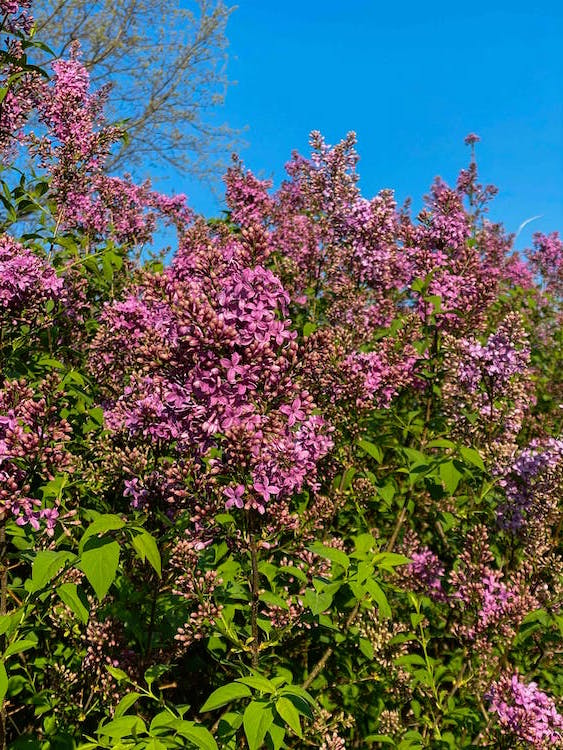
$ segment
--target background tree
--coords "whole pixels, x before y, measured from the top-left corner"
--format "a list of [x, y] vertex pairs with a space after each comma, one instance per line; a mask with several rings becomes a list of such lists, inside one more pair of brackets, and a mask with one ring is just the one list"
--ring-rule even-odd
[[34, 9], [38, 36], [49, 39], [51, 47], [57, 56], [68, 55], [72, 40], [80, 40], [83, 61], [95, 86], [111, 83], [109, 119], [125, 120], [129, 137], [114, 154], [108, 166], [112, 170], [127, 164], [128, 170], [140, 164], [154, 166], [166, 164], [200, 178], [216, 172], [233, 149], [239, 132], [218, 121], [218, 107], [223, 103], [228, 85], [226, 73], [227, 53], [226, 25], [232, 9], [219, 0], [188, 0], [185, 8], [176, 0], [48, 0]]

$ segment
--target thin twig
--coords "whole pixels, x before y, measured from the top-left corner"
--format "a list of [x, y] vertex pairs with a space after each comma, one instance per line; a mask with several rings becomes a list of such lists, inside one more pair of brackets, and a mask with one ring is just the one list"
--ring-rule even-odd
[[[334, 648], [329, 645], [306, 679], [303, 683], [302, 688], [307, 689], [321, 672], [334, 652]], [[346, 621], [344, 629], [346, 631], [353, 623], [359, 611], [360, 605], [360, 601], [358, 601], [351, 612]]]

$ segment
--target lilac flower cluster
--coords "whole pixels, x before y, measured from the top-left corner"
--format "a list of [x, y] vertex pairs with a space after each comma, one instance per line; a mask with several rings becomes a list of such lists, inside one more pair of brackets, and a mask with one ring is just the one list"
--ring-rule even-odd
[[250, 171], [244, 172], [242, 164], [236, 158], [224, 178], [226, 186], [226, 201], [231, 211], [231, 220], [242, 227], [248, 228], [258, 225], [266, 221], [271, 212], [273, 203], [267, 191], [273, 186], [270, 180], [262, 181], [258, 180]]
[[28, 34], [31, 30], [33, 23], [33, 18], [30, 12], [31, 4], [31, 0], [1, 0], [0, 5], [0, 12], [2, 16], [2, 30], [7, 29], [13, 33], [19, 31]]
[[122, 135], [122, 130], [106, 123], [102, 114], [108, 91], [103, 89], [91, 94], [89, 73], [80, 60], [79, 44], [73, 44], [69, 60], [58, 60], [52, 63], [53, 75], [52, 83], [42, 83], [39, 119], [45, 132], [39, 135], [33, 134], [29, 137], [32, 152], [38, 154], [42, 166], [50, 176], [50, 194], [57, 206], [59, 227], [65, 229], [82, 229], [93, 241], [112, 235], [120, 245], [131, 246], [141, 245], [151, 241], [158, 219], [162, 218], [182, 230], [193, 217], [186, 205], [186, 196], [167, 197], [153, 191], [148, 180], [138, 186], [128, 178], [110, 177], [104, 167], [112, 147]]
[[538, 233], [534, 234], [533, 242], [534, 246], [532, 251], [529, 254], [530, 264], [533, 270], [540, 275], [548, 292], [560, 298], [563, 294], [563, 243], [560, 238], [558, 232], [554, 232], [548, 235]]
[[514, 636], [519, 625], [527, 614], [540, 606], [538, 601], [531, 592], [524, 570], [503, 581], [503, 572], [492, 566], [494, 559], [489, 545], [487, 529], [478, 525], [468, 535], [465, 550], [460, 554], [457, 564], [449, 576], [450, 591], [449, 600], [451, 608], [458, 611], [458, 622], [455, 628], [458, 635], [475, 643], [481, 654], [489, 652], [495, 639], [501, 638], [507, 641]]
[[53, 376], [41, 382], [36, 393], [24, 380], [4, 382], [0, 391], [0, 516], [10, 514], [21, 527], [29, 523], [36, 531], [44, 522], [47, 534], [52, 535], [59, 514], [57, 507], [43, 507], [41, 502], [35, 495], [37, 487], [32, 486], [39, 480], [45, 482], [60, 472], [71, 471], [73, 467], [73, 460], [67, 446], [71, 432], [68, 422], [59, 415], [65, 399], [58, 389], [59, 384], [57, 378]]
[[436, 601], [446, 601], [446, 595], [443, 586], [445, 567], [439, 558], [429, 547], [422, 545], [414, 532], [407, 531], [402, 541], [400, 548], [401, 553], [410, 558], [411, 562], [405, 566], [401, 566], [397, 571], [397, 580], [406, 588], [412, 591], [423, 593]]
[[[27, 71], [17, 62], [25, 55], [20, 39], [11, 39], [6, 41], [7, 51], [11, 59], [10, 64], [1, 67], [0, 76], [0, 84], [6, 91], [0, 107], [0, 160], [8, 165], [17, 153], [18, 145], [26, 140], [23, 128], [30, 115], [37, 106], [43, 90], [41, 75], [35, 71]], [[16, 29], [21, 26], [26, 26], [30, 19], [25, 13], [11, 20], [11, 29]], [[18, 8], [18, 3], [6, 3], [7, 7]]]
[[[332, 445], [323, 418], [313, 413], [315, 403], [292, 374], [296, 361], [295, 335], [286, 316], [289, 298], [278, 279], [262, 266], [245, 266], [249, 248], [230, 239], [225, 245], [208, 229], [207, 244], [198, 246], [202, 229], [198, 224], [184, 239], [184, 244], [168, 270], [160, 277], [147, 277], [135, 293], [105, 309], [101, 328], [92, 347], [91, 367], [98, 373], [110, 366], [113, 378], [121, 381], [121, 392], [105, 412], [109, 428], [158, 443], [173, 442], [181, 454], [205, 456], [214, 447], [223, 453], [212, 460], [213, 472], [234, 478], [223, 490], [228, 508], [254, 508], [263, 514], [270, 501], [287, 498], [307, 484], [315, 489], [316, 463]], [[139, 503], [147, 483], [128, 480], [127, 491]]]
[[515, 449], [515, 440], [521, 428], [524, 416], [533, 403], [533, 396], [526, 387], [530, 374], [530, 350], [522, 319], [518, 314], [510, 313], [484, 344], [474, 338], [461, 338], [445, 337], [445, 343], [447, 371], [443, 391], [445, 406], [454, 434], [463, 440], [481, 445], [486, 452], [499, 456], [511, 455]]
[[524, 345], [522, 338], [515, 340], [514, 334], [518, 321], [505, 321], [496, 332], [489, 337], [485, 345], [475, 340], [464, 340], [463, 345], [465, 356], [464, 362], [458, 373], [461, 383], [469, 393], [475, 393], [481, 384], [491, 400], [501, 395], [513, 376], [523, 373], [529, 363], [530, 349]]
[[535, 682], [525, 683], [515, 674], [503, 676], [490, 687], [488, 695], [489, 711], [496, 715], [502, 734], [510, 736], [515, 742], [524, 742], [528, 746], [537, 750], [549, 750], [563, 747], [563, 717], [557, 710], [552, 698], [540, 690]]
[[42, 311], [45, 303], [50, 300], [57, 301], [63, 297], [63, 280], [48, 263], [7, 235], [0, 235], [0, 315], [7, 325], [22, 318], [27, 322], [33, 321]]
[[[406, 345], [400, 356], [393, 357], [389, 343], [395, 343], [390, 341], [384, 341], [379, 351], [366, 353], [356, 352], [347, 356], [343, 363], [342, 369], [346, 379], [359, 377], [361, 381], [361, 390], [356, 400], [356, 407], [361, 408], [368, 408], [375, 405], [379, 408], [387, 408], [400, 389], [413, 383], [414, 373], [419, 357], [412, 345]], [[338, 397], [337, 393], [333, 393], [333, 397]]]
[[499, 486], [503, 488], [506, 500], [500, 504], [497, 510], [499, 523], [502, 528], [509, 529], [515, 533], [522, 533], [526, 527], [540, 523], [544, 526], [554, 522], [563, 485], [563, 441], [552, 438], [541, 442], [535, 440], [527, 447], [520, 450], [512, 462], [502, 469], [502, 475], [498, 482]]

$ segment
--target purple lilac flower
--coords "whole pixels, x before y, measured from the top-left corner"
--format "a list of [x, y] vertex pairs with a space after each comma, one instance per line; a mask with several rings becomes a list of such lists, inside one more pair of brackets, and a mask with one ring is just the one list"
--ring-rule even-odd
[[524, 741], [537, 750], [545, 750], [563, 746], [563, 718], [557, 711], [553, 699], [538, 688], [536, 682], [524, 683], [515, 675], [502, 677], [491, 685], [488, 696], [490, 702], [489, 711], [497, 715], [502, 733], [510, 736], [516, 741]]

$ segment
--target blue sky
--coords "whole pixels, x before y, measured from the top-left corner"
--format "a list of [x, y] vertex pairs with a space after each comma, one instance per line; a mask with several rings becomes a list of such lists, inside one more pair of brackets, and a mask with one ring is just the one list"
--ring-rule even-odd
[[[416, 209], [436, 174], [453, 183], [459, 168], [465, 166], [469, 153], [462, 140], [469, 131], [482, 136], [477, 152], [482, 181], [495, 183], [501, 190], [491, 209], [491, 219], [503, 221], [511, 232], [531, 216], [542, 215], [523, 230], [515, 245], [521, 248], [529, 244], [532, 231], [563, 230], [563, 65], [562, 60], [563, 4], [553, 2], [525, 3], [515, 2], [432, 3], [317, 0], [309, 1], [240, 0], [226, 30], [230, 43], [229, 78], [238, 82], [230, 88], [220, 117], [234, 127], [249, 126], [244, 136], [248, 146], [240, 151], [245, 164], [261, 177], [272, 177], [277, 185], [284, 177], [284, 165], [293, 149], [308, 154], [308, 132], [318, 128], [332, 144], [353, 129], [358, 135], [360, 185], [366, 198], [383, 188], [393, 188], [400, 202], [410, 195]], [[222, 206], [209, 187], [176, 178], [161, 185], [170, 191], [188, 193], [192, 207], [208, 216], [217, 215]]]

